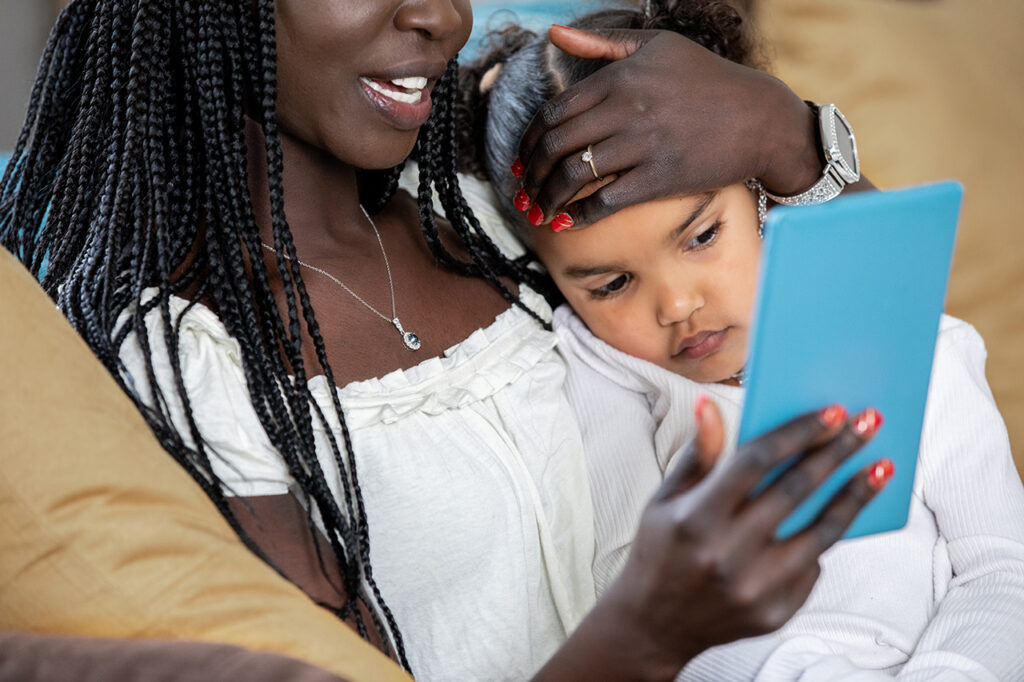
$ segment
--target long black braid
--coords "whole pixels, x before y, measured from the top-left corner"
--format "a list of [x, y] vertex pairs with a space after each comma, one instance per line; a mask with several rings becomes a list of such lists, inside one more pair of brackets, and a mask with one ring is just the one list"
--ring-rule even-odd
[[[255, 412], [299, 488], [311, 530], [318, 515], [339, 567], [348, 600], [334, 611], [369, 639], [376, 633], [406, 670], [409, 666], [400, 630], [373, 578], [367, 520], [349, 433], [337, 394], [330, 392], [343, 438], [336, 439], [325, 414], [310, 393], [302, 353], [303, 335], [314, 343], [319, 371], [335, 383], [319, 328], [301, 273], [284, 208], [281, 142], [276, 121], [277, 65], [274, 0], [74, 0], [58, 18], [43, 55], [22, 131], [0, 185], [0, 242], [29, 268], [143, 414], [162, 446], [192, 475], [243, 540], [259, 557], [267, 558], [245, 533], [227, 503], [228, 491], [210, 463], [216, 453], [202, 440], [184, 383], [177, 347], [183, 313], [172, 313], [173, 295], [210, 306], [239, 345], [246, 381]], [[458, 186], [455, 120], [459, 71], [454, 60], [434, 91], [435, 111], [421, 132], [413, 155], [419, 166], [419, 212], [425, 240], [439, 262], [460, 273], [490, 280], [507, 300], [537, 317], [502, 279], [540, 287], [537, 275], [522, 263], [505, 258], [474, 217]], [[264, 138], [277, 274], [282, 279], [286, 313], [283, 317], [276, 304], [249, 195], [246, 116], [259, 122]], [[371, 210], [381, 211], [397, 189], [401, 168], [363, 173], [360, 197]], [[340, 474], [340, 500], [333, 496], [315, 452], [314, 429], [327, 431], [331, 454]], [[442, 243], [434, 213], [433, 192], [471, 259], [466, 262], [452, 255]], [[118, 354], [129, 335], [135, 335], [145, 355], [145, 376], [131, 376]], [[173, 370], [173, 387], [158, 382], [152, 358], [156, 341], [163, 343]], [[187, 425], [175, 424], [167, 391], [184, 406]], [[147, 322], [155, 311], [163, 327], [152, 334]]]

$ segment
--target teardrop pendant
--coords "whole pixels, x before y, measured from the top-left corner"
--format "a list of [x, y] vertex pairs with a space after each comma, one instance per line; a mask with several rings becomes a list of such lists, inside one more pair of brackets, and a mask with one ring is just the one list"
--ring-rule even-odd
[[411, 350], [417, 350], [421, 347], [421, 343], [417, 335], [411, 332], [403, 332], [403, 340], [406, 346]]
[[391, 322], [400, 333], [404, 343], [409, 349], [414, 351], [419, 349], [421, 346], [421, 341], [415, 333], [407, 332], [403, 327], [399, 319], [396, 316]]

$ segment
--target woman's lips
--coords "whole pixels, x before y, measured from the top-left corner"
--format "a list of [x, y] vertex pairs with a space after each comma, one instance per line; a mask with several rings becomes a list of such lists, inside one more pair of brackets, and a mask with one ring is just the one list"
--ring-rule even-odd
[[360, 77], [359, 82], [364, 93], [378, 113], [394, 127], [402, 131], [414, 130], [423, 126], [430, 116], [432, 109], [432, 101], [427, 78], [421, 76], [387, 79]]
[[700, 359], [716, 351], [721, 347], [725, 340], [728, 328], [717, 331], [710, 331], [702, 332], [687, 338], [682, 341], [676, 354], [678, 356], [689, 359]]

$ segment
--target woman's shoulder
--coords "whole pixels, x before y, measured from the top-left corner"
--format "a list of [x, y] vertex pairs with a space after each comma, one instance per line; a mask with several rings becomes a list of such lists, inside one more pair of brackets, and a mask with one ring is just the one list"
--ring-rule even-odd
[[[167, 331], [176, 338], [179, 357], [187, 361], [201, 357], [207, 361], [217, 361], [241, 369], [241, 350], [239, 344], [230, 334], [223, 323], [213, 311], [202, 303], [171, 295], [167, 301], [170, 324], [169, 330], [161, 307], [157, 305], [146, 312], [143, 319], [147, 345], [151, 346], [148, 355], [159, 365], [169, 362], [166, 346]], [[134, 330], [128, 333], [120, 350], [121, 358], [132, 360], [144, 353], [143, 344]], [[131, 325], [134, 307], [121, 312], [116, 329]], [[157, 295], [157, 288], [144, 290], [139, 303], [144, 306], [151, 304]]]
[[[195, 446], [190, 425], [195, 424], [205, 445], [218, 455], [210, 459], [214, 472], [236, 495], [267, 495], [287, 492], [291, 479], [288, 469], [266, 436], [249, 394], [240, 345], [213, 311], [201, 303], [171, 295], [167, 301], [170, 324], [169, 328], [160, 306], [149, 310], [143, 318], [144, 340], [135, 330], [128, 334], [119, 350], [123, 379], [131, 391], [150, 408], [164, 413], [190, 446]], [[154, 298], [156, 289], [143, 291], [142, 306]], [[131, 324], [132, 310], [121, 314], [120, 324]], [[177, 352], [172, 358], [171, 347]]]

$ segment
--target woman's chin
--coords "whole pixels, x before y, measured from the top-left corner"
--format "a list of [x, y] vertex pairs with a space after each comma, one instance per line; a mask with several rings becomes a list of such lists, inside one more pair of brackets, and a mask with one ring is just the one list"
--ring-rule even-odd
[[418, 136], [418, 130], [403, 134], [393, 134], [385, 136], [375, 136], [373, 145], [352, 145], [350, 140], [327, 137], [320, 142], [323, 150], [338, 160], [354, 168], [370, 171], [391, 169], [407, 161], [415, 147]]
[[407, 161], [414, 150], [419, 132], [419, 130], [398, 134], [388, 135], [386, 140], [382, 138], [380, 143], [372, 154], [368, 154], [360, 167], [369, 170], [382, 170], [392, 168]]

